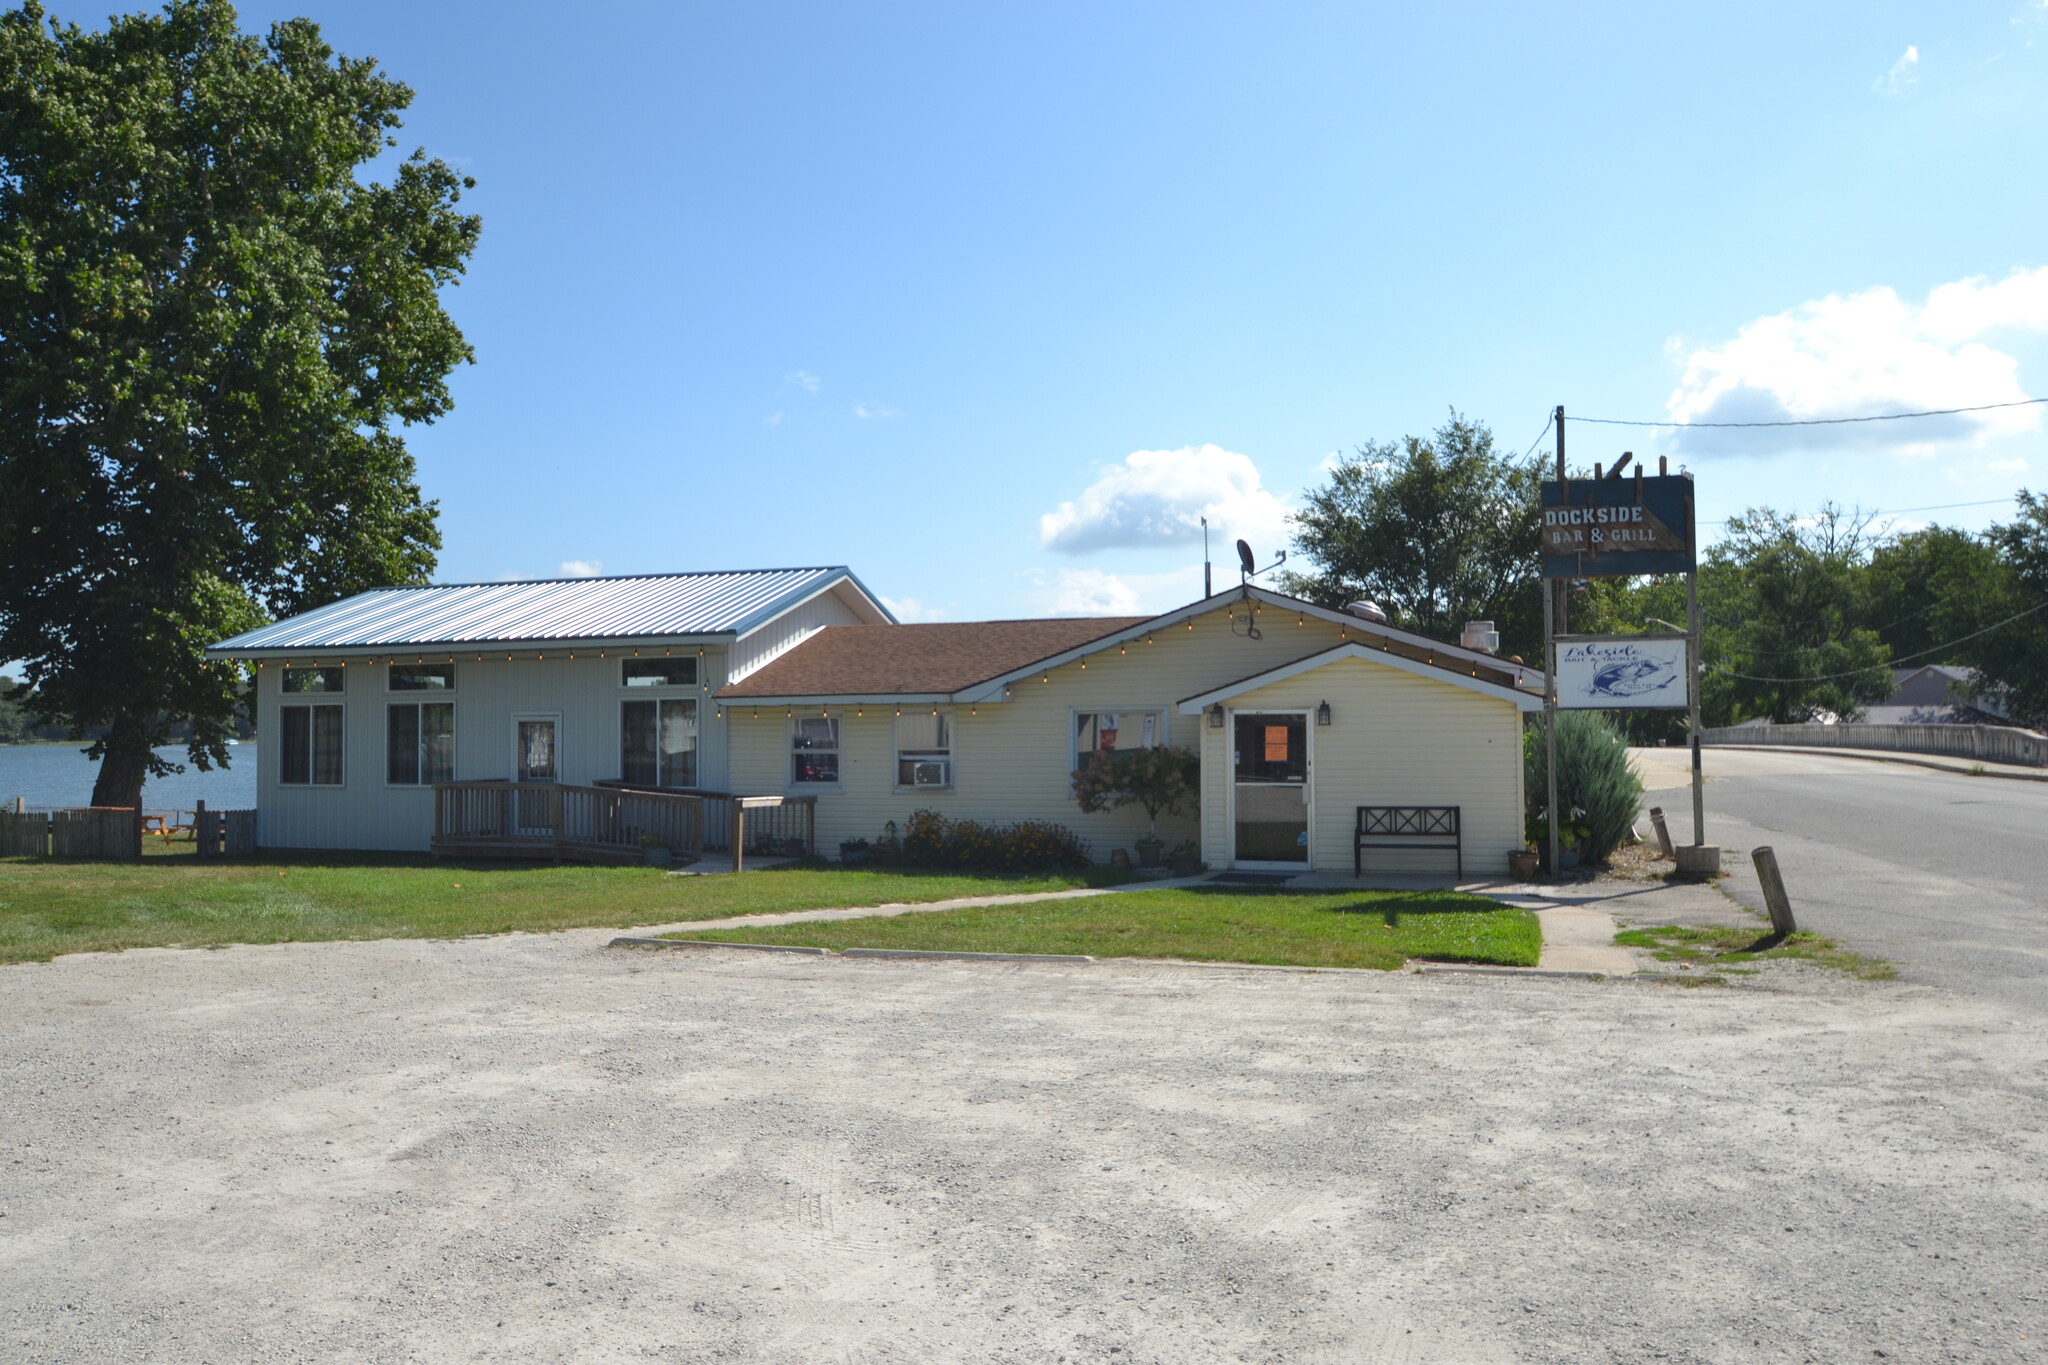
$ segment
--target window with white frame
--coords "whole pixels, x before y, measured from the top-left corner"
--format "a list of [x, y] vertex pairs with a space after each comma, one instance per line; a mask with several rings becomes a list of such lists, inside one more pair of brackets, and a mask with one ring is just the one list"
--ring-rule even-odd
[[630, 688], [695, 686], [698, 681], [698, 659], [694, 656], [640, 659], [626, 659], [621, 661], [621, 685]]
[[627, 785], [660, 788], [692, 788], [698, 785], [698, 711], [695, 699], [631, 700], [621, 703], [621, 778]]
[[419, 702], [387, 705], [387, 783], [394, 785], [423, 785], [453, 780], [453, 702]]
[[1077, 771], [1089, 754], [1107, 754], [1125, 750], [1157, 747], [1166, 741], [1166, 713], [1157, 709], [1129, 709], [1125, 710], [1074, 713], [1073, 768]]
[[952, 734], [953, 716], [938, 711], [914, 712], [896, 718], [896, 738], [897, 786], [907, 788], [951, 787], [953, 780]]
[[837, 784], [840, 779], [840, 721], [835, 717], [799, 718], [792, 720], [791, 737], [791, 781], [793, 785]]
[[280, 782], [284, 784], [338, 786], [343, 784], [343, 707], [339, 704], [314, 704], [310, 705], [284, 705], [279, 708], [278, 747], [280, 754]]
[[282, 671], [280, 690], [287, 695], [314, 693], [342, 693], [345, 689], [345, 669], [337, 666], [324, 667], [285, 667]]
[[394, 692], [409, 691], [453, 691], [455, 684], [455, 665], [451, 662], [431, 664], [419, 663], [411, 665], [396, 663], [390, 665], [387, 676], [387, 690]]

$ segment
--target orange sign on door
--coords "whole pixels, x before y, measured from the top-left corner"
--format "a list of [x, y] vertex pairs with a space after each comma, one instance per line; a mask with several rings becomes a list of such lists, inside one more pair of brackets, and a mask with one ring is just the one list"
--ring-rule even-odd
[[1269, 725], [1264, 727], [1264, 758], [1266, 762], [1284, 763], [1288, 761], [1288, 727], [1284, 725]]

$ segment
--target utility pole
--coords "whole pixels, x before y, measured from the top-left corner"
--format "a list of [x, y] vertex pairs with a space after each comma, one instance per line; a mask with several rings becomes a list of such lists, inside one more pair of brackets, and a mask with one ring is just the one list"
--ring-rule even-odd
[[[1543, 578], [1545, 664], [1545, 718], [1548, 864], [1553, 881], [1561, 875], [1557, 764], [1557, 653], [1555, 637], [1562, 624], [1553, 603], [1553, 589], [1562, 589], [1569, 581]], [[1557, 476], [1561, 493], [1561, 504], [1568, 505], [1569, 501], [1565, 480], [1565, 449], [1564, 408], [1560, 403], [1555, 410]]]
[[1695, 847], [1706, 844], [1704, 832], [1703, 778], [1701, 755], [1701, 707], [1703, 648], [1703, 621], [1697, 587], [1697, 571], [1687, 574], [1688, 648], [1688, 697], [1692, 800]]

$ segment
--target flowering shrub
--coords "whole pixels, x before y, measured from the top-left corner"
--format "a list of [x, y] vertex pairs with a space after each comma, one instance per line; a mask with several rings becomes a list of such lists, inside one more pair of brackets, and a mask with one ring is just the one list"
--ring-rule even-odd
[[1009, 825], [988, 825], [974, 820], [950, 819], [932, 810], [917, 810], [908, 817], [899, 840], [884, 839], [875, 846], [874, 858], [897, 866], [964, 871], [1021, 872], [1049, 869], [1088, 867], [1090, 861], [1086, 843], [1070, 829], [1050, 822], [1029, 820]]

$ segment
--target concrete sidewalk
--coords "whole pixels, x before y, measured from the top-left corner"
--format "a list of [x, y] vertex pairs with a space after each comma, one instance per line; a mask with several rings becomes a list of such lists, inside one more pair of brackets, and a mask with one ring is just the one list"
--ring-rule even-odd
[[[1290, 890], [1312, 891], [1459, 890], [1536, 912], [1543, 931], [1543, 949], [1536, 968], [1504, 968], [1500, 971], [1565, 972], [1620, 976], [1662, 969], [1648, 953], [1614, 945], [1616, 931], [1631, 924], [1750, 925], [1755, 916], [1712, 886], [1698, 883], [1604, 880], [1555, 886], [1505, 881], [1456, 882], [1450, 877], [1390, 875], [1363, 880], [1318, 872], [1279, 883]], [[635, 928], [632, 937], [643, 938], [717, 930], [838, 921], [1085, 898], [1124, 893], [1215, 885], [1209, 873], [1195, 878], [1143, 882], [1117, 887], [955, 898], [942, 901], [831, 908], [691, 921]]]

